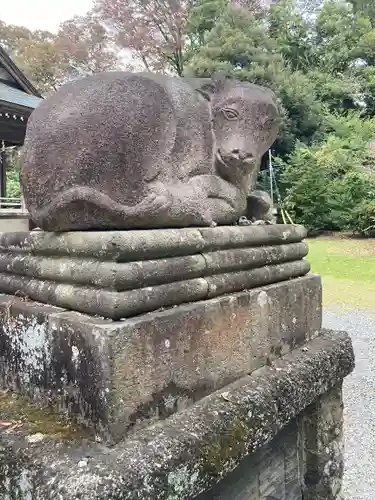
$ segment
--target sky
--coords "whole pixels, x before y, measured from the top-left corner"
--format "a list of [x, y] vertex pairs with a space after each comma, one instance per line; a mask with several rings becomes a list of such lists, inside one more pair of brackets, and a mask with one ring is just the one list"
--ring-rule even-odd
[[9, 24], [15, 24], [25, 26], [30, 29], [42, 29], [56, 32], [60, 23], [71, 18], [75, 15], [84, 15], [91, 7], [94, 0], [0, 0], [0, 19]]

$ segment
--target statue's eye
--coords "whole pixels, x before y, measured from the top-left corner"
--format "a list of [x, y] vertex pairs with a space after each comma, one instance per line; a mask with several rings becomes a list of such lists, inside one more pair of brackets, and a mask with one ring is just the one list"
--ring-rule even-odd
[[223, 107], [222, 112], [226, 120], [232, 121], [237, 119], [239, 116], [239, 115], [238, 111], [232, 108], [224, 108]]

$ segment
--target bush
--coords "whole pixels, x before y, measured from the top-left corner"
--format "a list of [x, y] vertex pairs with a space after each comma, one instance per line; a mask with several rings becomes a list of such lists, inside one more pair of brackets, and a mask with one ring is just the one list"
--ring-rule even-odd
[[375, 200], [365, 200], [355, 207], [351, 215], [350, 226], [353, 232], [353, 233], [368, 237], [371, 236], [375, 236]]
[[346, 174], [339, 180], [331, 184], [331, 219], [335, 227], [342, 230], [351, 230], [355, 231], [355, 219], [353, 219], [353, 213], [358, 210], [359, 206], [368, 201], [374, 200], [375, 188], [374, 176], [369, 173], [355, 171], [351, 171]]
[[291, 155], [282, 164], [281, 184], [283, 191], [286, 208], [293, 214], [295, 221], [304, 225], [310, 230], [352, 230], [356, 232], [362, 232], [371, 226], [371, 208], [375, 198], [375, 172], [372, 168], [374, 161], [367, 149], [367, 145], [375, 130], [375, 119], [364, 120], [358, 113], [352, 113], [345, 117], [327, 116], [327, 125], [331, 131], [325, 140], [310, 147], [299, 143]]
[[21, 196], [21, 192], [19, 175], [21, 158], [19, 149], [8, 149], [6, 152], [6, 183], [7, 197], [12, 198], [17, 198]]
[[293, 153], [288, 159], [286, 163], [282, 164], [281, 187], [285, 194], [284, 199], [285, 206], [291, 214], [294, 221], [303, 225], [309, 230], [317, 230], [332, 229], [330, 218], [330, 208], [329, 204], [330, 196], [328, 170], [317, 162], [314, 151], [300, 143]]

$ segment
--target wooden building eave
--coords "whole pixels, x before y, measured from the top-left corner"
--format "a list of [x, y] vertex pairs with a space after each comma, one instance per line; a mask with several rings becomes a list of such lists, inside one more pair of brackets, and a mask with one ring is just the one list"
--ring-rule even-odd
[[22, 90], [28, 94], [37, 97], [42, 98], [41, 94], [16, 65], [2, 47], [0, 45], [0, 63], [8, 72], [14, 79]]

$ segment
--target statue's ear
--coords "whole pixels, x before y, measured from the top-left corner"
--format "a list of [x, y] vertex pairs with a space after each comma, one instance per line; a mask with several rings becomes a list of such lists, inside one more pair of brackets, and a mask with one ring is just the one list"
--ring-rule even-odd
[[265, 115], [260, 121], [263, 126], [267, 124], [272, 123], [272, 125], [276, 127], [280, 127], [283, 122], [283, 121], [280, 115], [271, 116], [267, 115]]
[[208, 83], [204, 83], [201, 87], [197, 88], [197, 90], [206, 100], [211, 101], [212, 99], [212, 97], [215, 93], [215, 85], [213, 81], [209, 81]]
[[216, 73], [211, 79], [203, 83], [201, 87], [197, 89], [208, 101], [212, 100], [213, 95], [218, 93], [224, 89], [229, 77], [222, 73]]
[[212, 80], [215, 86], [215, 91], [218, 92], [223, 91], [229, 79], [229, 77], [225, 74], [221, 72], [218, 72], [213, 75]]

